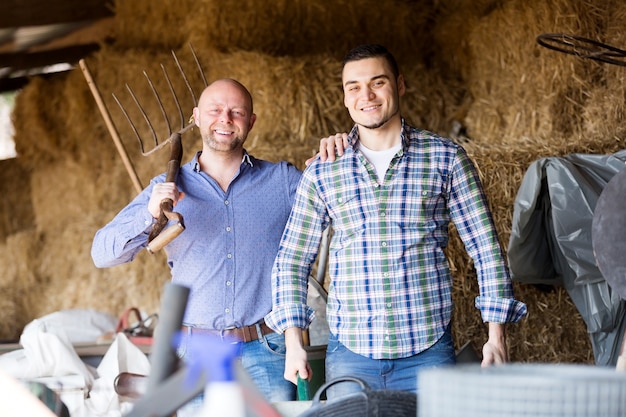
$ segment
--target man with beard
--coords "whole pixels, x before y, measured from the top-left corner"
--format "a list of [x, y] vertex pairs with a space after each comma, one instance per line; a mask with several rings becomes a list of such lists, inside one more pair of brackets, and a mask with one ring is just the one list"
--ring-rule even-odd
[[[176, 183], [165, 182], [165, 174], [155, 177], [145, 189], [108, 224], [96, 233], [92, 247], [92, 257], [97, 267], [110, 267], [131, 261], [146, 247], [152, 225], [160, 215], [160, 202], [167, 197], [175, 202], [175, 211], [183, 216], [186, 228], [182, 234], [165, 246], [173, 283], [191, 288], [183, 322], [183, 339], [178, 352], [184, 356], [187, 339], [197, 334], [213, 334], [240, 341], [243, 366], [269, 402], [295, 400], [295, 386], [283, 379], [285, 346], [284, 337], [268, 328], [262, 319], [271, 310], [271, 268], [278, 249], [280, 238], [290, 212], [301, 172], [288, 162], [272, 163], [254, 158], [243, 149], [245, 141], [256, 120], [251, 94], [243, 85], [233, 79], [220, 79], [208, 86], [201, 95], [192, 115], [202, 137], [203, 147], [191, 161], [181, 167]], [[179, 412], [179, 416], [196, 413], [201, 403], [200, 397]]]
[[[483, 348], [483, 365], [507, 362], [504, 322], [518, 322], [526, 314], [526, 306], [513, 298], [512, 284], [489, 208], [475, 167], [462, 147], [433, 133], [409, 126], [400, 115], [400, 98], [407, 89], [394, 57], [381, 45], [364, 45], [351, 50], [343, 60], [342, 79], [344, 103], [355, 125], [347, 137], [348, 147], [335, 162], [313, 161], [304, 171], [273, 269], [273, 311], [264, 318], [271, 328], [286, 335], [287, 352], [284, 378], [296, 383], [297, 377], [310, 378], [311, 371], [302, 342], [302, 332], [311, 322], [314, 312], [306, 305], [307, 279], [316, 256], [323, 230], [329, 225], [333, 228], [328, 269], [330, 278], [326, 318], [331, 329], [326, 357], [326, 382], [346, 376], [359, 377], [374, 389], [390, 389], [417, 392], [417, 373], [420, 367], [455, 364], [455, 351], [450, 325], [452, 310], [452, 277], [444, 251], [448, 241], [449, 221], [454, 223], [476, 267], [480, 291], [475, 303], [488, 327], [488, 339]], [[331, 386], [327, 393], [329, 399], [360, 389], [356, 384], [342, 383]], [[342, 144], [341, 134], [328, 138], [330, 159], [334, 159], [334, 143]]]

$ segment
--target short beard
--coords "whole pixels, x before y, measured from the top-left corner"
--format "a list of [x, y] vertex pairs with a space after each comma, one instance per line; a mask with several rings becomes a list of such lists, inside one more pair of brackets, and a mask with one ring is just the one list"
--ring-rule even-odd
[[227, 144], [220, 142], [216, 141], [212, 134], [208, 134], [203, 137], [203, 143], [213, 150], [218, 151], [232, 151], [237, 149], [241, 147], [245, 141], [245, 140], [238, 136], [235, 137], [235, 140]]
[[374, 130], [382, 127], [386, 124], [397, 114], [398, 114], [399, 109], [398, 107], [394, 113], [384, 120], [371, 125], [358, 124], [362, 126], [367, 129]]
[[371, 125], [369, 125], [359, 124], [365, 128], [372, 130], [374, 130], [379, 128], [386, 124], [389, 120], [387, 120]]

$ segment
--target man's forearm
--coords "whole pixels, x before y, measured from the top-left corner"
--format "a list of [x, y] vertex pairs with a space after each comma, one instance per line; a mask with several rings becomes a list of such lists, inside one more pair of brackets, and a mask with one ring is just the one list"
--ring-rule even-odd
[[490, 322], [488, 325], [488, 335], [489, 339], [495, 343], [500, 343], [504, 345], [506, 344], [505, 328], [504, 324], [498, 323], [494, 323]]
[[308, 362], [306, 350], [304, 349], [302, 335], [303, 337], [302, 329], [297, 327], [292, 327], [285, 330], [286, 356], [284, 378], [297, 385], [297, 375], [304, 379], [310, 379], [312, 375], [312, 371]]
[[298, 327], [292, 327], [285, 330], [285, 343], [288, 350], [294, 349], [303, 348], [302, 329]]
[[483, 356], [482, 365], [485, 366], [495, 364], [500, 364], [508, 362], [508, 357], [504, 324], [488, 322], [488, 339], [483, 348]]

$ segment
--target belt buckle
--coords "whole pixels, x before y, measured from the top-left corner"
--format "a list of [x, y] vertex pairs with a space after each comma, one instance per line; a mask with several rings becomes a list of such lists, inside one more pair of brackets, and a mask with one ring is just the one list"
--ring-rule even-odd
[[227, 341], [228, 342], [231, 344], [235, 344], [239, 342], [236, 338], [226, 339], [225, 341], [225, 332], [228, 331], [237, 329], [237, 327], [233, 326], [232, 326], [220, 330], [219, 333], [220, 337], [223, 342]]

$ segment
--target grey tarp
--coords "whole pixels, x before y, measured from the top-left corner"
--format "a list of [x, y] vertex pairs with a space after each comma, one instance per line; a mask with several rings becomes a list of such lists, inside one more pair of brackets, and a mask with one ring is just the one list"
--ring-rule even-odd
[[626, 149], [611, 155], [572, 154], [562, 157], [547, 157], [533, 162], [525, 174], [515, 200], [512, 227], [508, 250], [508, 261], [514, 281], [532, 284], [562, 285], [567, 291], [586, 324], [592, 344], [596, 365], [615, 365], [619, 354], [620, 344], [625, 326], [626, 305], [616, 292], [610, 288], [596, 265], [592, 247], [591, 236], [593, 214], [597, 200], [608, 181], [625, 166]]

